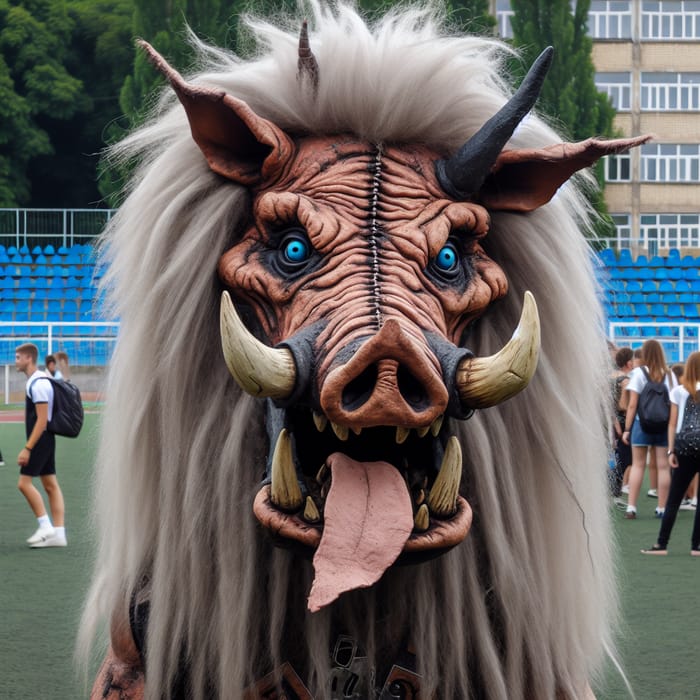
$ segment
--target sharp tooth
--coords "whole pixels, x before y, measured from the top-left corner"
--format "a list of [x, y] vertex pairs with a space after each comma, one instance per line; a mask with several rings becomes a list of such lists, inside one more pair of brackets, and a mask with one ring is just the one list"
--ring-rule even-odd
[[441, 429], [444, 417], [444, 415], [437, 417], [430, 427], [430, 429], [432, 436], [437, 437]]
[[427, 530], [429, 526], [429, 512], [427, 504], [422, 504], [419, 508], [416, 514], [414, 521], [414, 529], [418, 531], [423, 532]]
[[299, 486], [293, 461], [291, 436], [286, 429], [281, 429], [275, 447], [272, 462], [271, 489], [271, 501], [279, 508], [289, 511], [294, 511], [300, 508], [303, 502], [301, 491]]
[[313, 419], [316, 427], [319, 432], [323, 432], [328, 424], [328, 420], [325, 415], [313, 411]]
[[311, 523], [316, 523], [320, 521], [320, 514], [318, 509], [316, 505], [311, 496], [307, 496], [304, 510], [303, 515], [304, 520]]
[[462, 470], [462, 459], [461, 448], [458, 440], [455, 436], [451, 436], [447, 443], [440, 470], [431, 490], [428, 500], [429, 511], [441, 518], [452, 515], [455, 511]]
[[410, 434], [410, 430], [401, 426], [397, 426], [396, 431], [396, 435], [395, 439], [397, 444], [403, 444]]
[[316, 481], [320, 486], [326, 480], [328, 473], [328, 468], [325, 462], [318, 471], [316, 477]]
[[348, 427], [339, 425], [331, 421], [331, 426], [333, 431], [338, 438], [342, 441], [346, 441], [349, 436], [349, 431]]
[[425, 426], [427, 427], [423, 427], [416, 429], [418, 436], [421, 438], [425, 437], [430, 429], [430, 426]]
[[362, 427], [352, 427], [352, 430], [354, 434], [359, 436], [360, 435], [362, 431]]
[[419, 489], [416, 495], [415, 500], [416, 505], [420, 506], [424, 503], [425, 499], [425, 492], [423, 489]]

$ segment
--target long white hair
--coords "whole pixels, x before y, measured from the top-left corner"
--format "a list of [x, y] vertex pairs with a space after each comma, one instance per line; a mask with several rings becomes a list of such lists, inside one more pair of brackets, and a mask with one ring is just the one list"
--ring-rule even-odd
[[[310, 615], [305, 606], [312, 575], [310, 562], [271, 544], [252, 514], [252, 501], [264, 468], [266, 453], [262, 405], [242, 392], [228, 374], [219, 348], [217, 259], [234, 243], [250, 202], [246, 191], [212, 173], [190, 135], [185, 113], [167, 90], [153, 119], [112, 151], [116, 159], [141, 158], [127, 198], [109, 227], [103, 252], [109, 264], [107, 283], [122, 328], [112, 361], [97, 465], [95, 519], [99, 543], [93, 580], [84, 612], [80, 643], [85, 653], [114, 610], [123, 611], [147, 575], [151, 605], [147, 644], [147, 699], [166, 696], [181, 662], [187, 663], [191, 697], [241, 697], [244, 688], [290, 658], [316, 697], [328, 697], [329, 651], [338, 627], [357, 639], [378, 667], [407, 642], [415, 650], [426, 697], [502, 699], [580, 698], [611, 649], [616, 607], [605, 483], [604, 397], [607, 391], [607, 354], [591, 256], [582, 232], [588, 213], [576, 185], [569, 184], [547, 205], [528, 215], [495, 213], [484, 246], [509, 277], [510, 292], [473, 327], [467, 342], [478, 355], [494, 353], [509, 339], [518, 319], [525, 289], [535, 294], [542, 322], [542, 350], [536, 375], [522, 395], [451, 427], [461, 440], [464, 457], [463, 493], [474, 509], [474, 525], [466, 540], [447, 554], [423, 565], [391, 569], [373, 589], [348, 593], [329, 609]], [[249, 20], [260, 54], [248, 61], [198, 42], [202, 70], [191, 80], [225, 89], [289, 132], [320, 134], [352, 132], [369, 141], [422, 142], [447, 152], [458, 147], [497, 111], [511, 93], [503, 73], [508, 49], [494, 40], [450, 35], [439, 10], [431, 7], [396, 10], [370, 27], [350, 6], [308, 6], [311, 44], [321, 72], [315, 101], [296, 81], [299, 17], [276, 25]], [[540, 118], [530, 114], [510, 140], [515, 147], [539, 147], [563, 141]]]

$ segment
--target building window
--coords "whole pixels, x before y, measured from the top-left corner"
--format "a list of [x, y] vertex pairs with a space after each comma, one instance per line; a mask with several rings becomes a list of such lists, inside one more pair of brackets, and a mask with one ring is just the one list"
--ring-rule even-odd
[[629, 111], [631, 108], [631, 74], [628, 72], [620, 73], [596, 73], [595, 78], [595, 83], [598, 90], [607, 94], [611, 99], [612, 103], [616, 110], [621, 111]]
[[700, 0], [678, 0], [674, 1], [664, 0], [655, 2], [647, 1], [642, 2], [642, 40], [684, 40], [700, 38]]
[[628, 152], [623, 154], [605, 156], [605, 178], [606, 182], [629, 182], [631, 179], [631, 158]]
[[498, 33], [501, 38], [513, 38], [513, 33], [511, 21], [514, 12], [511, 8], [510, 0], [497, 0], [496, 5], [496, 12]]
[[589, 35], [595, 39], [630, 39], [632, 35], [632, 14], [630, 1], [591, 0], [588, 18]]
[[677, 183], [700, 182], [700, 144], [644, 144], [641, 150], [641, 182], [670, 182]]
[[648, 72], [641, 74], [641, 109], [652, 111], [683, 111], [700, 110], [700, 73], [654, 73]]
[[631, 218], [630, 214], [623, 214], [617, 213], [610, 215], [613, 222], [616, 228], [617, 234], [617, 241], [618, 247], [630, 247], [631, 241]]
[[700, 215], [696, 214], [642, 214], [640, 220], [640, 234], [645, 243], [654, 242], [658, 248], [698, 247], [700, 243]]

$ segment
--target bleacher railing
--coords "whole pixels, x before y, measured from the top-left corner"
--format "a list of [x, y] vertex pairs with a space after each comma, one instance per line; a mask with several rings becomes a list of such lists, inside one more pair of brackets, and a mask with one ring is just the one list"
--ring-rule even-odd
[[70, 247], [76, 243], [85, 243], [99, 235], [116, 210], [110, 209], [5, 209], [0, 208], [0, 242], [6, 246], [13, 245], [19, 248], [23, 245], [31, 247], [38, 245], [42, 246], [49, 245]]
[[684, 362], [691, 352], [700, 351], [700, 324], [696, 323], [670, 322], [609, 322], [608, 338], [618, 347], [629, 346], [634, 348], [641, 347], [644, 341], [654, 338], [660, 342], [669, 363]]
[[115, 345], [119, 327], [119, 322], [13, 322], [5, 321], [0, 323], [0, 364], [14, 364], [15, 348], [23, 343], [30, 342], [38, 346], [41, 365], [44, 356], [62, 350], [67, 352], [72, 364], [88, 366], [102, 366], [107, 364]]

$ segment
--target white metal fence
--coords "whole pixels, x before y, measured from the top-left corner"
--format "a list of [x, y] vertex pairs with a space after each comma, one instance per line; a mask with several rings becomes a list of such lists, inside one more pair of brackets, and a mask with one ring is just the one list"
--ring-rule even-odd
[[44, 246], [49, 244], [69, 247], [76, 243], [85, 243], [99, 235], [115, 212], [111, 209], [22, 209], [0, 209], [0, 243], [6, 246], [13, 245], [19, 248], [23, 245], [31, 247], [37, 245]]
[[609, 322], [608, 338], [619, 347], [630, 346], [634, 348], [641, 347], [644, 341], [652, 338], [658, 340], [663, 347], [668, 362], [684, 362], [691, 352], [700, 351], [700, 324], [694, 323], [654, 322], [647, 323], [625, 322]]

